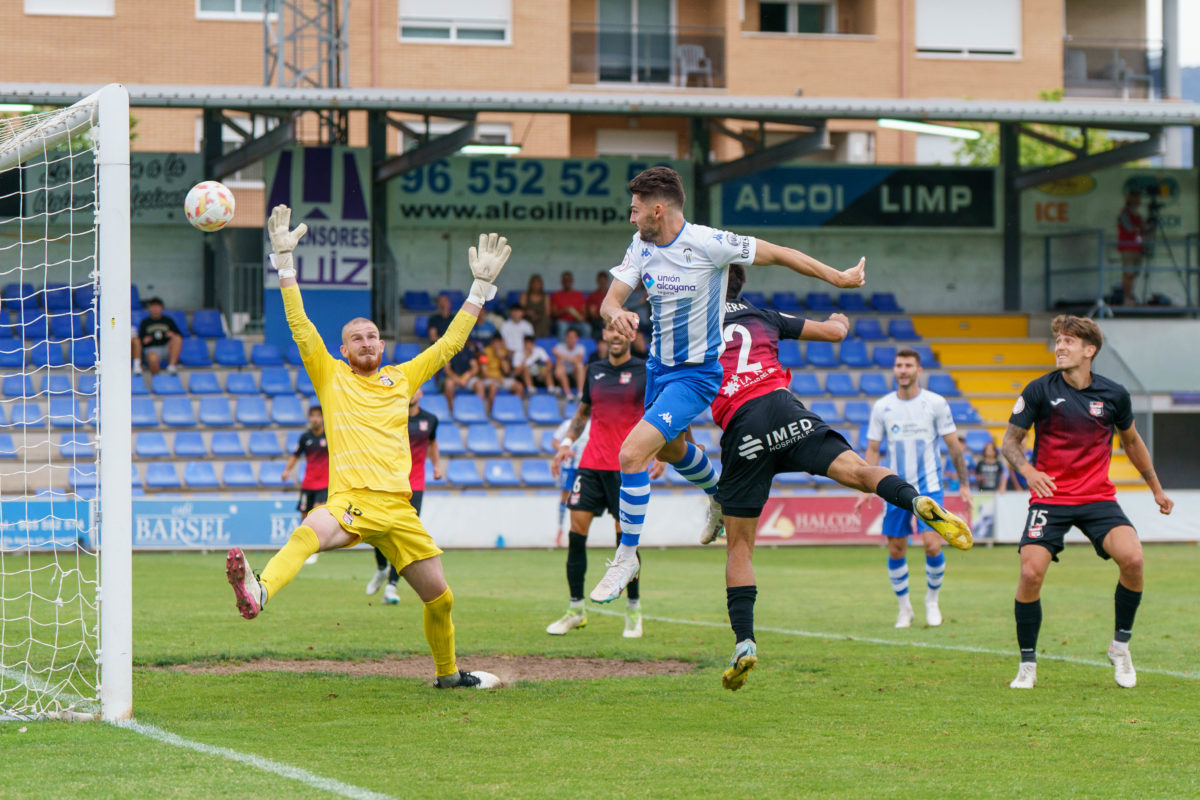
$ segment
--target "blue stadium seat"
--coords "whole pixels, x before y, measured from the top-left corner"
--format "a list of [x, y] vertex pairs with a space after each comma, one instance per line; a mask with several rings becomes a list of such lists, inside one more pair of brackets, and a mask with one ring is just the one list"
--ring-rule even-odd
[[141, 308], [142, 306], [140, 296], [140, 292], [136, 284], [131, 284], [131, 309], [136, 308]]
[[136, 397], [149, 395], [150, 392], [145, 379], [142, 374], [131, 374], [131, 396]]
[[187, 393], [178, 374], [174, 374], [165, 372], [161, 372], [151, 377], [151, 391], [157, 395], [183, 395]]
[[914, 324], [910, 318], [904, 317], [890, 319], [888, 326], [888, 334], [893, 340], [902, 341], [920, 341], [922, 338], [915, 330]]
[[303, 362], [299, 352], [298, 345], [293, 341], [288, 344], [285, 350], [284, 355], [286, 363], [292, 366], [302, 366]]
[[865, 401], [849, 401], [844, 404], [843, 414], [846, 422], [858, 425], [865, 424], [869, 421], [871, 410], [871, 404]]
[[[12, 340], [19, 337], [20, 330], [10, 322], [9, 313], [5, 310], [0, 310], [0, 340]], [[6, 342], [6, 344], [11, 344], [11, 342]]]
[[297, 371], [295, 382], [295, 392], [309, 396], [315, 395], [315, 389], [306, 371], [302, 368]]
[[198, 394], [202, 395], [213, 394], [221, 394], [222, 390], [214, 373], [210, 371], [191, 372], [188, 381], [188, 390], [190, 394]]
[[466, 487], [483, 487], [483, 481], [473, 461], [469, 459], [460, 459], [449, 462], [446, 472], [447, 481], [455, 486]]
[[142, 320], [146, 319], [149, 315], [146, 311], [138, 309], [131, 312], [131, 324], [133, 328], [138, 328]]
[[773, 294], [771, 300], [771, 305], [777, 310], [787, 312], [801, 311], [803, 307], [795, 292], [789, 291], [780, 291]]
[[898, 348], [894, 346], [877, 345], [873, 348], [872, 357], [873, 363], [877, 366], [884, 369], [891, 369], [894, 365], [896, 353]]
[[240, 435], [234, 431], [217, 431], [212, 434], [210, 444], [211, 451], [214, 456], [225, 457], [244, 457], [246, 452]]
[[496, 427], [490, 423], [470, 424], [467, 429], [466, 442], [467, 451], [475, 455], [499, 455], [502, 451]]
[[435, 394], [426, 394], [421, 402], [422, 408], [435, 415], [441, 424], [453, 424], [453, 417], [449, 410], [447, 402], [443, 395], [434, 393]]
[[61, 343], [45, 341], [38, 341], [30, 348], [27, 355], [28, 363], [33, 367], [56, 367], [65, 366], [67, 363], [63, 355], [63, 349]]
[[501, 394], [496, 397], [493, 403], [492, 418], [496, 422], [508, 424], [526, 422], [527, 420], [522, 400], [514, 395], [508, 394]]
[[68, 485], [71, 490], [78, 492], [82, 492], [88, 490], [94, 490], [98, 485], [98, 481], [95, 464], [78, 464], [71, 467], [68, 472]]
[[451, 420], [447, 422], [439, 422], [439, 427], [437, 439], [439, 451], [442, 455], [451, 456], [465, 455], [467, 451], [463, 441], [462, 432], [458, 425]]
[[815, 312], [832, 312], [838, 309], [832, 298], [827, 292], [810, 292], [806, 294], [805, 304], [808, 309]]
[[455, 313], [465, 301], [466, 293], [461, 290], [456, 289], [452, 290], [447, 289], [439, 293], [442, 294], [446, 294], [450, 302], [452, 313]]
[[[158, 420], [154, 401], [147, 396], [133, 396], [131, 400], [131, 427], [158, 427]], [[94, 402], [98, 398], [92, 398]]]
[[229, 461], [224, 464], [222, 472], [222, 481], [226, 487], [247, 488], [258, 486], [258, 480], [255, 476], [251, 464], [245, 461]]
[[556, 449], [553, 442], [554, 438], [554, 430], [546, 430], [541, 433], [540, 446], [541, 452], [551, 455], [556, 454]]
[[414, 333], [416, 337], [422, 340], [426, 340], [428, 336], [429, 315], [423, 314], [414, 317]]
[[397, 343], [393, 351], [393, 355], [394, 363], [401, 364], [414, 358], [422, 352], [422, 348], [420, 344], [413, 342], [404, 342], [402, 343]]
[[27, 375], [11, 375], [4, 378], [2, 384], [2, 392], [5, 397], [33, 397], [35, 394], [32, 377]]
[[37, 297], [32, 283], [9, 283], [4, 286], [0, 296], [4, 307], [11, 310], [23, 308], [37, 308]]
[[510, 461], [499, 459], [490, 459], [485, 462], [484, 473], [487, 483], [494, 487], [515, 487], [520, 485], [520, 481]]
[[225, 395], [201, 397], [199, 405], [199, 420], [203, 425], [211, 427], [225, 427], [232, 426], [234, 422], [229, 400]]
[[94, 289], [93, 285], [89, 283], [75, 288], [72, 293], [75, 307], [81, 310], [86, 310], [92, 308], [94, 299]]
[[799, 372], [793, 374], [791, 379], [790, 388], [792, 392], [803, 397], [812, 397], [823, 393], [816, 375], [810, 372]]
[[191, 338], [183, 341], [180, 353], [179, 364], [189, 367], [211, 367], [212, 363], [209, 353], [207, 340], [199, 338]]
[[75, 391], [71, 383], [71, 379], [68, 375], [60, 374], [48, 374], [42, 383], [41, 391], [48, 395], [70, 395]]
[[849, 367], [856, 368], [862, 368], [870, 366], [871, 362], [865, 342], [856, 338], [848, 338], [841, 343], [839, 354], [842, 363]]
[[560, 411], [557, 398], [551, 395], [539, 394], [530, 397], [528, 410], [530, 420], [534, 423], [544, 425], [557, 425], [562, 421], [563, 417]]
[[829, 373], [826, 378], [825, 389], [826, 393], [836, 396], [855, 396], [859, 393], [857, 388], [854, 384], [852, 377], [849, 373], [841, 372]]
[[284, 363], [283, 357], [277, 346], [269, 342], [255, 343], [251, 349], [251, 362], [255, 365], [260, 367], [277, 366], [282, 366]]
[[283, 488], [290, 485], [283, 480], [282, 474], [285, 467], [284, 463], [277, 461], [263, 462], [259, 468], [259, 482], [261, 485], [275, 488]]
[[[292, 395], [276, 396], [272, 401], [271, 420], [276, 424], [284, 426], [304, 426], [307, 421], [307, 413], [300, 399]], [[250, 400], [254, 398], [240, 398], [238, 404], [240, 421], [241, 407], [243, 400]]]
[[274, 431], [260, 430], [262, 431], [252, 431], [249, 436], [248, 451], [252, 456], [267, 457], [278, 457], [284, 455], [280, 446], [278, 436]]
[[844, 420], [836, 405], [830, 401], [823, 401], [819, 400], [811, 403], [809, 407], [811, 411], [819, 416], [829, 425], [841, 424]]
[[[69, 460], [94, 458], [95, 450], [93, 443], [87, 435], [80, 433], [63, 433], [60, 437], [58, 446], [60, 457]], [[0, 442], [0, 457], [6, 457], [2, 442]], [[0, 440], [7, 436], [11, 445], [11, 436], [7, 434], [0, 434]]]
[[790, 472], [788, 473], [780, 473], [775, 476], [775, 482], [781, 485], [791, 487], [810, 486], [812, 482], [812, 478], [808, 473], [798, 472]]
[[48, 311], [72, 311], [72, 291], [70, 286], [60, 283], [48, 283], [42, 295], [43, 306]]
[[483, 401], [478, 396], [471, 394], [464, 394], [457, 397], [454, 404], [453, 416], [456, 421], [465, 424], [485, 423], [488, 419]]
[[756, 291], [743, 291], [742, 298], [751, 305], [760, 308], [764, 308], [768, 306], [768, 302], [764, 293]]
[[173, 449], [175, 457], [193, 459], [206, 457], [208, 453], [202, 434], [197, 431], [181, 431], [174, 434]]
[[534, 436], [532, 427], [528, 424], [520, 423], [506, 425], [504, 436], [504, 449], [510, 454], [517, 456], [531, 456], [538, 455], [538, 445]]
[[47, 417], [40, 403], [30, 400], [16, 401], [10, 410], [10, 425], [14, 427], [27, 426], [42, 426]]
[[78, 376], [77, 393], [81, 395], [95, 395], [97, 392], [98, 379], [95, 373], [86, 373]]
[[929, 390], [948, 398], [961, 396], [961, 392], [958, 388], [954, 379], [950, 374], [938, 373], [929, 375], [927, 386]]
[[227, 337], [220, 310], [214, 309], [198, 309], [193, 313], [192, 324], [192, 330], [196, 337], [219, 339]]
[[872, 396], [881, 396], [887, 394], [892, 390], [890, 382], [885, 376], [879, 373], [870, 372], [862, 375], [860, 381], [860, 389], [862, 393]]
[[49, 339], [51, 334], [49, 318], [39, 310], [32, 311], [24, 310], [22, 318], [22, 336], [28, 342], [36, 342]]
[[786, 339], [778, 341], [778, 359], [781, 365], [788, 368], [799, 367], [803, 367], [806, 363], [802, 353], [799, 341], [792, 339]]
[[294, 393], [292, 379], [287, 369], [281, 366], [263, 368], [260, 375], [260, 387], [262, 392], [268, 396], [283, 395], [290, 395]]
[[[18, 340], [0, 340], [0, 367], [16, 368], [19, 369], [23, 367], [25, 362], [25, 353], [22, 343]], [[94, 364], [94, 355], [92, 364]]]
[[874, 317], [860, 317], [855, 321], [854, 334], [856, 337], [865, 341], [881, 341], [887, 338], [883, 331], [879, 320]]
[[218, 339], [214, 345], [214, 360], [220, 365], [232, 367], [242, 367], [247, 365], [244, 343], [237, 339]]
[[854, 292], [844, 292], [839, 294], [838, 301], [838, 306], [843, 312], [857, 313], [868, 311], [868, 305], [866, 300], [862, 294]]
[[137, 434], [135, 438], [134, 454], [140, 458], [155, 458], [166, 457], [170, 455], [170, 451], [167, 445], [165, 437], [162, 433], [154, 432], [145, 432]]
[[59, 313], [49, 316], [49, 332], [55, 339], [64, 340], [84, 336], [83, 317], [68, 313]]
[[[95, 428], [98, 420], [98, 413], [99, 400], [98, 396], [93, 396], [88, 399], [86, 417], [86, 424]], [[132, 401], [133, 405], [137, 403], [138, 399], [134, 398]], [[153, 405], [151, 402], [151, 409], [153, 409]], [[156, 419], [154, 424], [157, 424]]]
[[162, 399], [162, 421], [164, 425], [171, 427], [192, 427], [196, 425], [196, 419], [191, 400], [186, 396], [169, 396]]
[[445, 488], [448, 484], [444, 474], [442, 478], [435, 478], [433, 465], [428, 459], [425, 463], [426, 485], [427, 490], [434, 488]]
[[288, 431], [285, 437], [284, 447], [285, 453], [292, 454], [296, 452], [301, 434], [300, 430], [292, 430]]
[[235, 372], [227, 374], [225, 390], [228, 394], [235, 395], [255, 395], [259, 394], [259, 389], [254, 379], [253, 375], [247, 372]]
[[941, 366], [940, 362], [929, 345], [920, 344], [912, 345], [912, 349], [919, 354], [922, 367], [926, 369], [937, 368]]
[[579, 405], [578, 401], [570, 400], [565, 403], [563, 415], [565, 419], [571, 419], [575, 414]]
[[878, 292], [872, 294], [870, 298], [871, 307], [877, 312], [890, 313], [903, 313], [903, 309], [899, 306], [893, 293], [889, 292]]
[[980, 429], [973, 429], [966, 432], [965, 437], [967, 450], [975, 454], [981, 454], [985, 446], [989, 442], [994, 442], [992, 435], [989, 431]]
[[521, 477], [524, 484], [531, 487], [548, 487], [553, 488], [558, 485], [551, 472], [549, 463], [541, 458], [521, 461]]
[[49, 397], [48, 415], [51, 426], [58, 428], [73, 428], [84, 423], [83, 413], [74, 396], [53, 395]]
[[402, 302], [405, 309], [411, 311], [419, 311], [426, 312], [435, 310], [435, 304], [427, 291], [413, 290], [408, 290], [403, 293]]
[[184, 482], [188, 488], [197, 489], [213, 489], [221, 487], [211, 461], [194, 461], [185, 463], [184, 470]]
[[164, 309], [163, 316], [171, 318], [177, 325], [183, 338], [190, 338], [191, 334], [185, 311], [178, 309]]
[[806, 357], [809, 363], [816, 367], [833, 368], [838, 366], [839, 362], [832, 343], [824, 341], [812, 341], [807, 343], [807, 348]]
[[971, 403], [967, 400], [950, 400], [948, 404], [955, 423], [960, 425], [971, 424], [981, 424], [982, 420], [981, 416]]
[[145, 470], [145, 484], [147, 488], [160, 489], [177, 489], [182, 487], [175, 463], [147, 463]]

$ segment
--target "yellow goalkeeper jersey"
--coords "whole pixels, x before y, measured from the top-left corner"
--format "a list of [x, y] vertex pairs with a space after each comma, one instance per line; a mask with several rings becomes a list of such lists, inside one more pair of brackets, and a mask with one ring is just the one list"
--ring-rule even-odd
[[461, 310], [443, 337], [416, 357], [404, 364], [385, 366], [372, 376], [356, 375], [348, 364], [331, 356], [315, 327], [306, 316], [298, 286], [281, 288], [287, 321], [322, 408], [329, 453], [329, 495], [349, 489], [366, 489], [412, 496], [409, 478], [411, 463], [408, 432], [409, 400], [413, 392], [447, 363], [465, 344], [477, 318]]

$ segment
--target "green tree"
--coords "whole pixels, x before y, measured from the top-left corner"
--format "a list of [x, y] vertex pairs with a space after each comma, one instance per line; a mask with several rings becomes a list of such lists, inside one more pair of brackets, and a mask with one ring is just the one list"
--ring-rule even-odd
[[[973, 128], [981, 133], [980, 139], [962, 140], [954, 152], [957, 163], [975, 166], [995, 166], [999, 164], [1000, 143], [999, 138], [999, 125], [994, 123], [959, 123], [956, 127]], [[1027, 135], [1020, 135], [1018, 139], [1019, 153], [1020, 166], [1049, 166], [1076, 158], [1073, 153]], [[1078, 127], [1032, 123], [1025, 126], [1044, 135], [1081, 149], [1085, 143], [1084, 131]], [[1113, 149], [1118, 144], [1106, 131], [1089, 129], [1086, 136], [1087, 154]], [[1039, 92], [1039, 100], [1055, 102], [1063, 100], [1063, 90], [1056, 89]]]

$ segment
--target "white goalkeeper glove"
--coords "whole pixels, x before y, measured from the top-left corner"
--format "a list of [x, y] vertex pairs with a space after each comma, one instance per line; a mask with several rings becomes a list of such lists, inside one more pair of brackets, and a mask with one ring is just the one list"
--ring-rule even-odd
[[481, 307], [496, 294], [495, 280], [512, 252], [506, 238], [495, 233], [480, 235], [478, 247], [469, 247], [469, 263], [474, 279], [467, 301]]
[[274, 252], [271, 256], [271, 262], [278, 272], [280, 279], [296, 277], [292, 253], [298, 242], [308, 231], [306, 223], [301, 223], [293, 230], [289, 230], [291, 210], [288, 206], [281, 204], [273, 209], [267, 223], [267, 228]]

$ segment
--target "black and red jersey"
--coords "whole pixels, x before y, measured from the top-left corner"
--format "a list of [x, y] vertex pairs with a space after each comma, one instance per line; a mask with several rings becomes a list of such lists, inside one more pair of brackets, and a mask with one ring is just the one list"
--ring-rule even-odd
[[638, 358], [631, 358], [619, 366], [614, 366], [607, 360], [592, 362], [586, 366], [586, 375], [581, 402], [590, 405], [591, 423], [589, 438], [578, 464], [579, 468], [612, 471], [620, 471], [619, 455], [620, 447], [629, 432], [643, 416], [645, 407], [646, 373], [645, 362]]
[[1093, 372], [1091, 385], [1079, 391], [1067, 383], [1060, 372], [1056, 371], [1029, 382], [1016, 402], [1009, 423], [1024, 429], [1035, 428], [1033, 464], [1036, 469], [1052, 477], [1056, 486], [1054, 496], [1030, 498], [1041, 504], [1077, 505], [1115, 500], [1115, 489], [1109, 477], [1114, 430], [1127, 430], [1134, 422], [1129, 392], [1122, 386]]
[[419, 409], [416, 413], [409, 416], [408, 429], [411, 464], [409, 483], [412, 491], [423, 491], [425, 487], [425, 480], [426, 474], [425, 465], [429, 443], [436, 440], [436, 431], [439, 419], [433, 414], [423, 409]]
[[306, 462], [305, 475], [301, 485], [301, 490], [322, 490], [328, 488], [329, 457], [326, 434], [323, 432], [318, 435], [313, 434], [311, 430], [305, 430], [299, 439], [294, 455], [298, 456], [304, 455]]
[[781, 366], [778, 359], [778, 343], [780, 339], [799, 339], [806, 319], [771, 310], [759, 309], [740, 298], [735, 301], [726, 301], [723, 333], [725, 348], [720, 360], [723, 370], [722, 386], [712, 404], [713, 418], [723, 430], [738, 408], [750, 400], [789, 385], [791, 378], [790, 371]]

